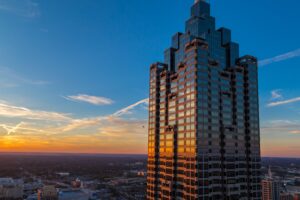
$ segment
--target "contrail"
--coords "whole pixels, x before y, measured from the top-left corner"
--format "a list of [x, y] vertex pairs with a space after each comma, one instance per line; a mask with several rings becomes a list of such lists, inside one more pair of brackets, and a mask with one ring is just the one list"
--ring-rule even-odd
[[24, 122], [21, 122], [15, 126], [8, 126], [4, 124], [1, 124], [0, 127], [4, 128], [7, 132], [7, 135], [11, 135], [11, 134], [16, 132], [17, 130], [21, 128], [22, 125], [26, 125], [25, 124]]
[[148, 104], [149, 102], [149, 98], [147, 98], [142, 100], [141, 100], [133, 104], [122, 109], [118, 111], [113, 114], [112, 115], [112, 116], [116, 116], [118, 117], [120, 116], [128, 113], [137, 106], [143, 104]]
[[286, 100], [274, 102], [268, 104], [267, 106], [269, 107], [273, 107], [287, 104], [298, 102], [300, 101], [300, 97], [295, 97], [297, 98], [294, 98]]
[[275, 63], [286, 60], [297, 57], [300, 57], [300, 49], [298, 49], [281, 55], [275, 56], [276, 57], [266, 59], [259, 61], [259, 66], [265, 66], [270, 64]]

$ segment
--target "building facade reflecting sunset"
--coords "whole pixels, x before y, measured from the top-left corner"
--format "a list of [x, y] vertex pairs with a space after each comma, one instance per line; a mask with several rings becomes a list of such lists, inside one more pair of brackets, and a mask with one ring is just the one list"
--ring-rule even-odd
[[186, 23], [186, 33], [176, 33], [172, 39], [172, 46], [165, 51], [165, 62], [152, 64], [150, 71], [149, 129], [147, 195], [148, 199], [227, 199], [234, 200], [261, 199], [260, 172], [260, 141], [258, 95], [257, 59], [252, 56], [239, 57], [239, 45], [231, 41], [231, 30], [224, 28], [216, 30], [215, 19], [210, 14], [210, 5], [204, 1], [196, 1], [191, 10], [191, 17]]

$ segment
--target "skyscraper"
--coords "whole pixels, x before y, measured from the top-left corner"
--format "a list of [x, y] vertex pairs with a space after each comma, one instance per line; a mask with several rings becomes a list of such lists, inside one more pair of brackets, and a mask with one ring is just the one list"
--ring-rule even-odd
[[202, 0], [196, 0], [191, 10], [191, 16], [186, 23], [185, 33], [176, 33], [172, 38], [172, 46], [164, 52], [165, 59], [164, 63], [156, 63], [151, 66], [150, 71], [149, 130], [148, 155], [147, 200], [164, 199], [201, 199], [261, 200], [260, 160], [260, 142], [259, 121], [257, 59], [250, 55], [239, 57], [239, 45], [231, 40], [231, 31], [225, 28], [215, 29], [215, 18], [210, 15], [210, 4]]
[[268, 176], [263, 179], [262, 182], [262, 200], [280, 200], [280, 193], [282, 188], [282, 184], [281, 181], [274, 178], [273, 179], [271, 168], [269, 165]]
[[273, 200], [272, 189], [272, 181], [267, 179], [263, 180], [262, 181], [262, 200]]
[[268, 179], [262, 179], [262, 200], [280, 200], [281, 184], [281, 182], [276, 180], [266, 178]]

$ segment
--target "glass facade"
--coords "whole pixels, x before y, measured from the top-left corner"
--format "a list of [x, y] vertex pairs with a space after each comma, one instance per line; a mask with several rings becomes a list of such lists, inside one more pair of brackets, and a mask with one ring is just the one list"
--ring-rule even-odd
[[239, 45], [231, 41], [231, 31], [225, 28], [215, 29], [215, 20], [210, 14], [210, 5], [204, 1], [199, 1], [192, 6], [191, 17], [186, 23], [186, 33], [177, 33], [173, 36], [171, 48], [165, 50], [165, 62], [152, 64], [150, 71], [149, 132], [147, 189], [147, 199], [151, 200], [162, 199], [197, 199], [209, 200], [213, 199], [248, 200], [261, 200], [260, 171], [260, 143], [259, 120], [257, 59], [252, 56], [239, 57]]

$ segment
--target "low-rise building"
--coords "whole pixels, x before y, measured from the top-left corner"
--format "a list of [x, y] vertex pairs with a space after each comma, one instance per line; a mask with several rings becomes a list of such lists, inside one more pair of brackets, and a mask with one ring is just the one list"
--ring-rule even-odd
[[64, 189], [59, 192], [59, 200], [89, 200], [90, 198], [90, 194], [80, 189]]
[[41, 189], [38, 192], [38, 200], [58, 200], [58, 193], [55, 187], [56, 186], [48, 185], [50, 186], [45, 186]]
[[15, 180], [11, 178], [0, 178], [0, 200], [4, 200], [8, 199], [13, 200], [23, 200], [23, 182], [20, 180]]

